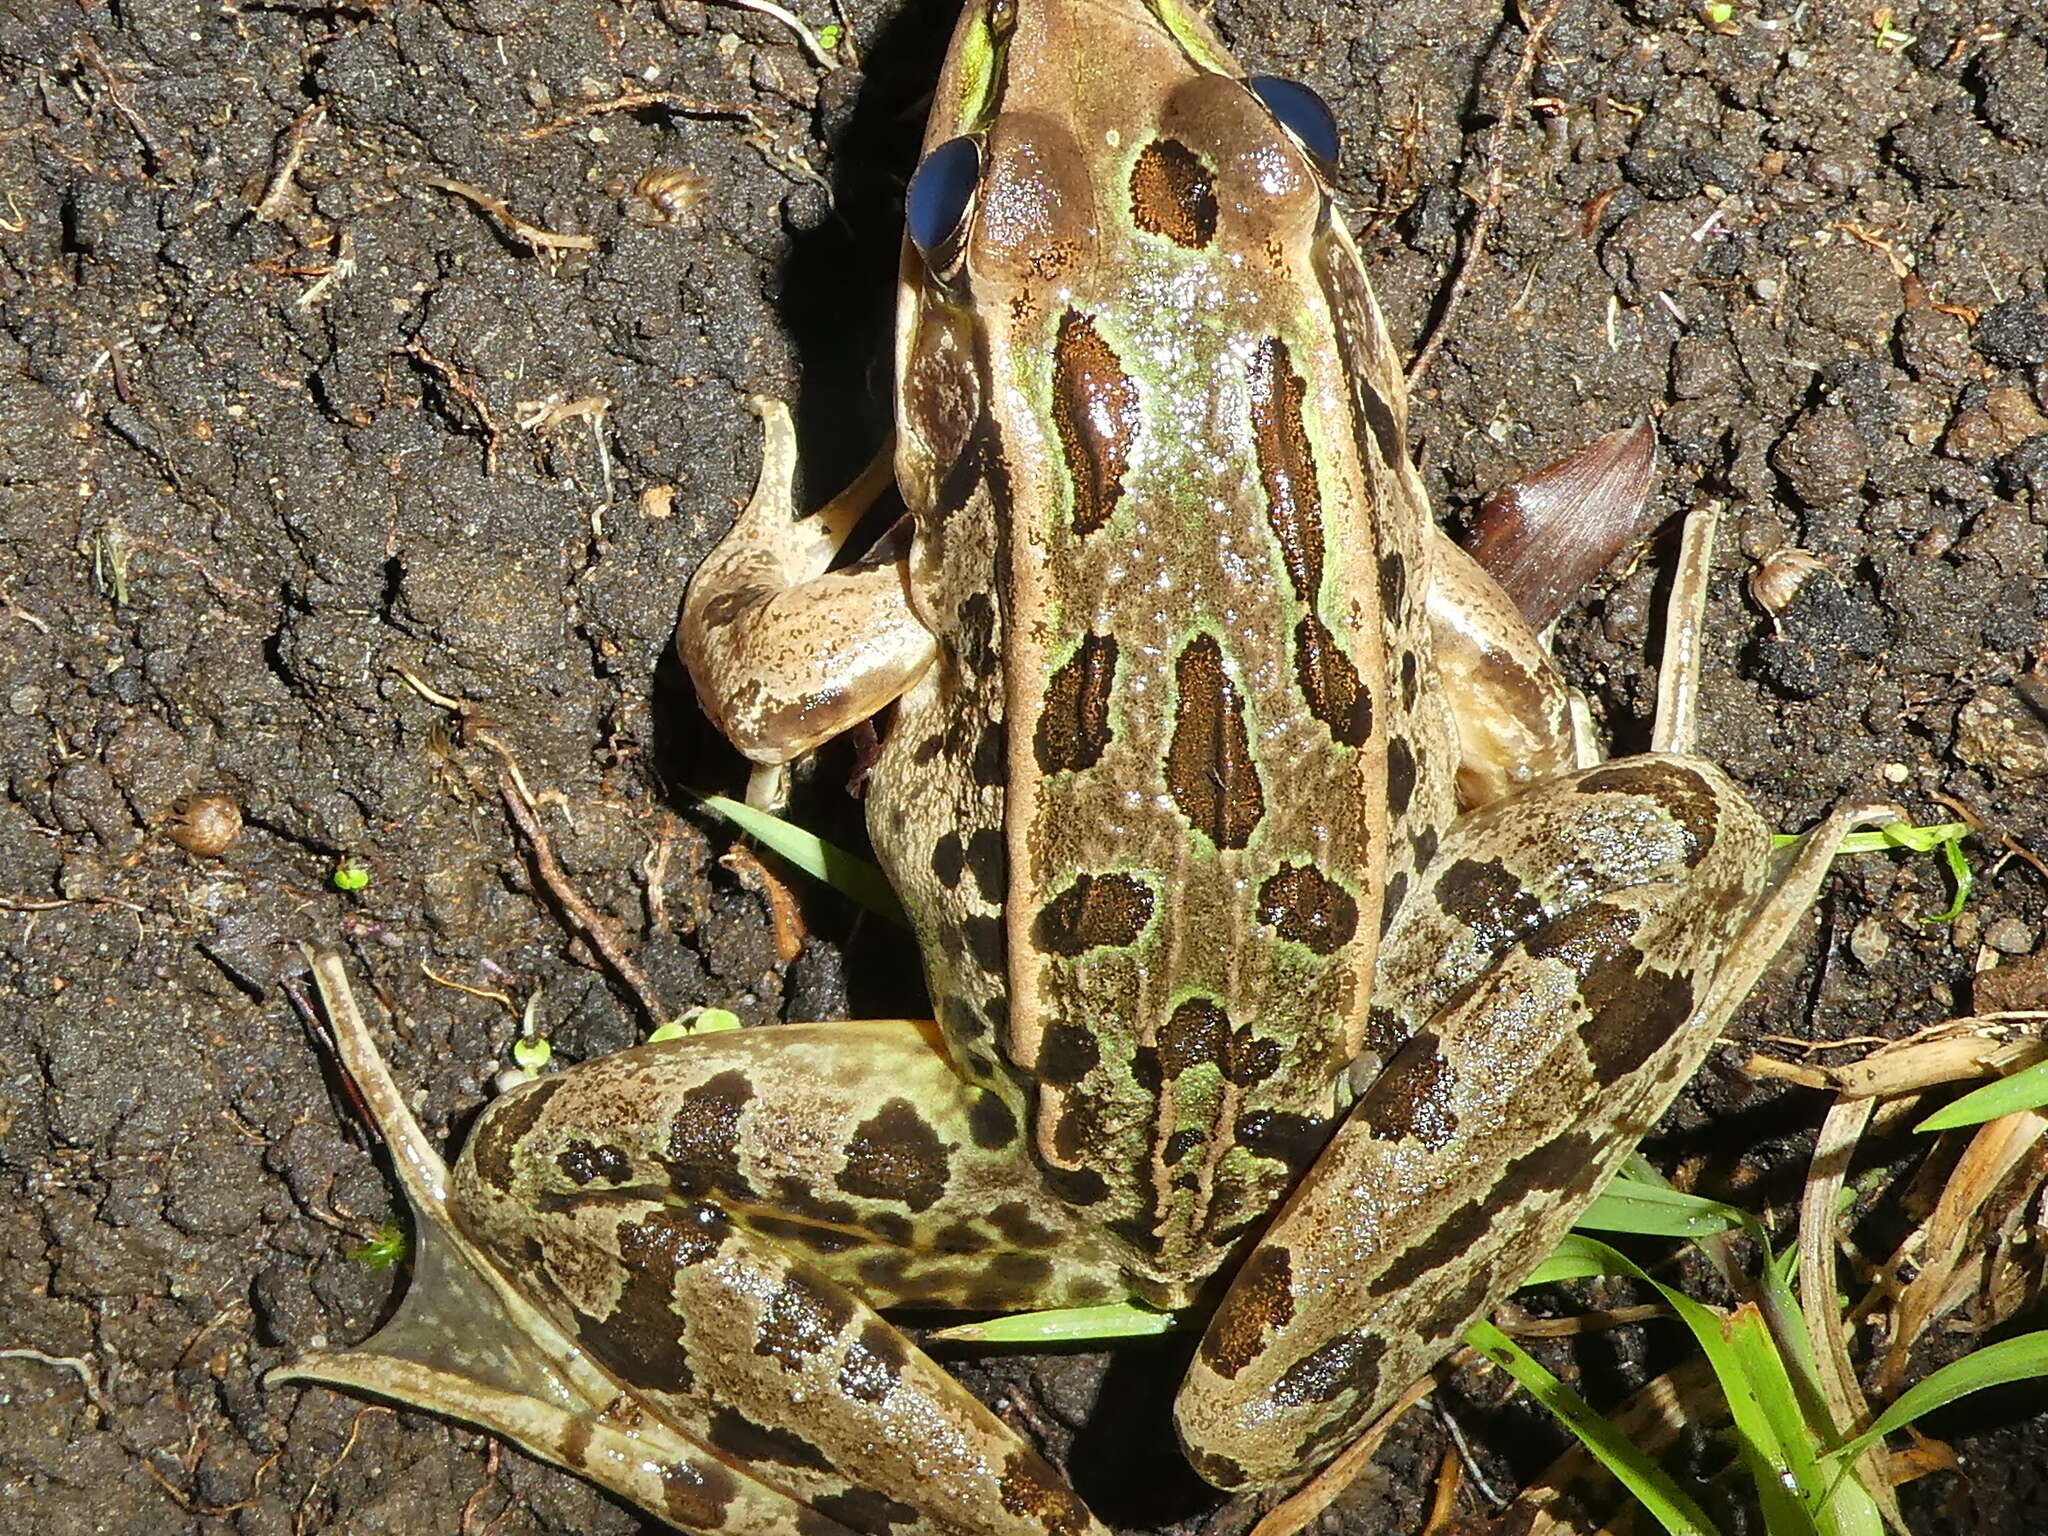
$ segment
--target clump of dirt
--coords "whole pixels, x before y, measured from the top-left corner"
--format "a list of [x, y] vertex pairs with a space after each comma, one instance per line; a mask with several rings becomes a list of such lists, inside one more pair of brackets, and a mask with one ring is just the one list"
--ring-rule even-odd
[[[562, 0], [244, 7], [167, 0], [141, 7], [0, 7], [0, 870], [0, 1173], [15, 1196], [0, 1215], [1, 1531], [636, 1530], [636, 1519], [585, 1485], [439, 1421], [314, 1390], [264, 1391], [261, 1373], [313, 1344], [360, 1338], [387, 1309], [393, 1278], [350, 1256], [390, 1218], [395, 1198], [294, 1006], [301, 941], [341, 942], [399, 1022], [393, 1067], [441, 1135], [485, 1101], [526, 1005], [564, 1058], [615, 1050], [645, 1032], [641, 1008], [594, 966], [501, 807], [514, 761], [568, 880], [623, 931], [660, 1007], [729, 1006], [748, 1022], [916, 1007], [908, 949], [818, 898], [806, 954], [784, 965], [758, 878], [719, 866], [732, 837], [682, 791], [738, 788], [744, 769], [701, 722], [667, 647], [683, 583], [744, 495], [757, 455], [749, 394], [794, 398], [820, 497], [852, 475], [887, 425], [887, 333], [901, 193], [950, 10], [853, 4], [829, 70], [770, 17], [682, 0], [657, 8]], [[1931, 861], [1859, 859], [1837, 875], [1807, 975], [1777, 980], [1745, 1030], [1817, 1038], [1897, 1032], [1965, 1008], [1983, 956], [2023, 963], [2043, 947], [2043, 876], [1994, 840], [2048, 851], [2048, 735], [2037, 677], [2048, 643], [2048, 30], [2019, 0], [1931, 0], [1882, 24], [1829, 6], [1703, 13], [1671, 0], [1574, 0], [1509, 125], [1501, 224], [1413, 408], [1424, 472], [1449, 509], [1649, 412], [1663, 445], [1662, 503], [1729, 502], [1737, 531], [1717, 582], [1704, 743], [1781, 827], [1806, 827], [1844, 796], [1897, 798], [1921, 820], [1979, 819], [1986, 877], [1961, 921], [1925, 924], [1948, 900]], [[1398, 335], [1419, 339], [1440, 299], [1521, 35], [1494, 4], [1237, 2], [1216, 17], [1248, 66], [1307, 79], [1339, 112], [1361, 237]], [[1133, 1531], [1206, 1519], [1163, 1428], [1171, 1365], [1143, 1351], [1116, 1361], [999, 1362], [988, 1379], [1026, 1403], [1096, 1504]], [[1620, 746], [1645, 738], [1653, 602], [1666, 557], [1605, 581], [1562, 628], [1558, 649]], [[1973, 1479], [1933, 1479], [1919, 1528], [2021, 1531], [2042, 1455], [2033, 1422], [1973, 1441]], [[1424, 1426], [1347, 1508], [1345, 1530], [1412, 1529], [1436, 1441]], [[1670, 1132], [1682, 1153], [1716, 1111], [1809, 1127], [1820, 1111], [1713, 1068]], [[1774, 621], [1742, 596], [1744, 566], [1789, 545], [1824, 561], [1827, 591]], [[802, 819], [857, 839], [842, 750], [802, 785]], [[1797, 1138], [1720, 1167], [1730, 1187], [1771, 1181]], [[1513, 1408], [1483, 1419], [1498, 1453], [1548, 1434]]]

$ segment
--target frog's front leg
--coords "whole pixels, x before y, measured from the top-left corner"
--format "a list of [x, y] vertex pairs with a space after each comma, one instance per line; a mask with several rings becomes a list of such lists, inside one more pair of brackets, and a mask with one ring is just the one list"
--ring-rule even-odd
[[394, 1149], [418, 1215], [421, 1253], [400, 1315], [358, 1350], [309, 1356], [285, 1374], [393, 1397], [494, 1429], [687, 1531], [813, 1536], [921, 1532], [992, 1536], [1099, 1536], [1100, 1529], [1052, 1468], [872, 1308], [900, 1304], [1010, 1308], [1102, 1302], [1123, 1293], [1115, 1262], [1022, 1165], [1012, 1111], [957, 1078], [928, 1024], [902, 1022], [775, 1026], [647, 1045], [544, 1079], [499, 1099], [478, 1122], [456, 1167], [444, 1171], [406, 1113], [328, 956], [321, 983], [349, 1065]]
[[[763, 397], [755, 402], [763, 421], [763, 462], [754, 497], [690, 581], [677, 632], [677, 645], [708, 716], [748, 759], [777, 768], [885, 707], [915, 681], [937, 654], [933, 635], [912, 610], [905, 560], [870, 561], [836, 571], [827, 570], [861, 516], [889, 479], [884, 459], [839, 497], [808, 517], [796, 518], [791, 493], [795, 462], [795, 434], [784, 404]], [[749, 799], [771, 798], [779, 775], [758, 776]]]

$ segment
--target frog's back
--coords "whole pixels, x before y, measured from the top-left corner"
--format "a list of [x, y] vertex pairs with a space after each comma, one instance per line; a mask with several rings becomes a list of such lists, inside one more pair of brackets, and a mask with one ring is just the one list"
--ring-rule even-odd
[[[1451, 754], [1422, 631], [1428, 521], [1401, 468], [1399, 379], [1340, 223], [1308, 161], [1239, 79], [1202, 71], [1161, 31], [1108, 50], [1116, 75], [1021, 65], [1014, 40], [1002, 110], [988, 126], [983, 179], [957, 304], [926, 297], [900, 348], [906, 436], [933, 451], [912, 582], [941, 641], [941, 661], [906, 700], [877, 777], [876, 840], [929, 927], [923, 937], [939, 1014], [971, 1071], [1018, 1081], [1023, 1137], [1055, 1191], [1095, 1212], [1129, 1247], [1133, 1274], [1171, 1301], [1264, 1217], [1329, 1129], [1346, 1067], [1368, 1034], [1372, 966], [1382, 915], [1449, 810]], [[919, 405], [971, 397], [974, 425], [921, 429]], [[897, 850], [891, 821], [919, 824]]]

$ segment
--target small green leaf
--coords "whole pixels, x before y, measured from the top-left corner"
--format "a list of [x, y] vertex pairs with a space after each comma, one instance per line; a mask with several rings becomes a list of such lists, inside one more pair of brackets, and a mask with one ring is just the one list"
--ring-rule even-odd
[[657, 1027], [648, 1037], [648, 1043], [715, 1033], [742, 1028], [743, 1024], [738, 1015], [729, 1010], [715, 1007], [699, 1007], [687, 1010], [680, 1016]]
[[704, 807], [724, 817], [784, 859], [874, 913], [906, 928], [910, 924], [885, 876], [877, 866], [783, 819], [722, 796], [710, 796], [700, 799]]
[[358, 892], [366, 888], [371, 882], [371, 872], [366, 862], [354, 855], [346, 855], [337, 861], [331, 874], [331, 882], [336, 889], [348, 893]]
[[346, 1253], [346, 1257], [374, 1270], [388, 1269], [398, 1263], [407, 1251], [406, 1233], [396, 1223], [386, 1222], [375, 1237]]
[[1976, 1088], [1925, 1118], [1914, 1127], [1917, 1132], [1936, 1132], [1984, 1123], [2008, 1114], [2048, 1106], [2048, 1059]]
[[1650, 1184], [1622, 1175], [1615, 1177], [1574, 1224], [1579, 1229], [1617, 1232], [1648, 1236], [1695, 1237], [1739, 1228], [1747, 1224], [1747, 1213], [1726, 1204], [1658, 1184]]
[[822, 51], [833, 52], [838, 46], [844, 30], [840, 23], [826, 23], [818, 30], [817, 39]]
[[1853, 1460], [1872, 1444], [1917, 1419], [1970, 1393], [2012, 1382], [2048, 1376], [2048, 1331], [2039, 1331], [1990, 1344], [1934, 1372], [1902, 1394], [1882, 1412], [1869, 1429], [1832, 1453], [1834, 1459]]
[[551, 1059], [552, 1053], [551, 1041], [545, 1036], [516, 1038], [511, 1047], [511, 1055], [516, 1066], [523, 1075], [530, 1080], [538, 1077]]
[[1134, 1300], [1121, 1303], [1010, 1314], [978, 1322], [939, 1329], [928, 1335], [929, 1339], [980, 1344], [1014, 1344], [1034, 1346], [1085, 1343], [1117, 1338], [1153, 1336], [1177, 1329], [1181, 1314], [1156, 1309]]
[[1467, 1330], [1464, 1341], [1500, 1366], [1572, 1431], [1592, 1455], [1608, 1468], [1673, 1536], [1718, 1536], [1717, 1529], [1695, 1502], [1682, 1492], [1663, 1470], [1585, 1402], [1491, 1323], [1481, 1320]]

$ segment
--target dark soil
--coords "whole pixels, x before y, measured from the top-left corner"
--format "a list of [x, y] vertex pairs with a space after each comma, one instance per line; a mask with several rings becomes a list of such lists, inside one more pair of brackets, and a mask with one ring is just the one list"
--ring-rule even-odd
[[[518, 1026], [507, 1007], [437, 980], [528, 998], [562, 1059], [618, 1049], [646, 1027], [568, 929], [500, 808], [491, 734], [515, 755], [571, 879], [620, 924], [665, 1005], [722, 1004], [752, 1022], [916, 1006], [906, 946], [809, 894], [810, 950], [781, 966], [758, 885], [717, 864], [733, 835], [693, 810], [683, 788], [737, 790], [742, 764], [705, 727], [667, 649], [683, 583], [752, 479], [755, 391], [794, 397], [820, 495], [856, 470], [886, 426], [888, 322], [901, 194], [950, 8], [850, 5], [861, 68], [822, 71], [770, 20], [689, 0], [359, 0], [352, 4], [0, 0], [0, 1178], [0, 1532], [633, 1531], [636, 1518], [582, 1484], [435, 1419], [260, 1380], [303, 1348], [367, 1333], [398, 1282], [348, 1255], [391, 1216], [395, 1194], [293, 1005], [301, 940], [351, 943], [358, 978], [399, 1012], [394, 1067], [438, 1135], [477, 1110]], [[1415, 407], [1422, 462], [1449, 510], [1646, 411], [1658, 420], [1666, 508], [1718, 497], [1735, 508], [1716, 595], [1704, 746], [1788, 829], [1846, 797], [1898, 798], [1922, 821], [1981, 816], [1978, 895], [1953, 925], [1924, 923], [1948, 898], [1935, 861], [1864, 857], [1838, 874], [1803, 958], [1738, 1032], [1818, 1037], [1900, 1033], [1971, 1006], [1973, 971], [2042, 945], [2044, 880], [1996, 837], [2048, 852], [2048, 688], [2025, 676], [2048, 652], [2048, 30], [2031, 0], [1926, 0], [1880, 27], [1862, 4], [1735, 5], [1719, 32], [1678, 0], [1571, 0], [1507, 140], [1505, 216]], [[1522, 34], [1495, 0], [1226, 1], [1216, 18], [1248, 65], [1308, 79], [1339, 111], [1362, 239], [1398, 335], [1418, 339], [1440, 296]], [[1111, 1519], [1138, 1531], [1206, 1517], [1163, 1424], [1176, 1348], [995, 1367], [984, 1376]], [[1782, 1208], [1824, 1102], [1742, 1077], [1731, 1049], [1673, 1119], [1666, 1147], [1705, 1186]], [[2048, 1526], [2040, 1392], [1943, 1423], [1966, 1463], [1909, 1491], [1916, 1529], [2000, 1536]], [[1622, 746], [1642, 743], [1654, 676], [1643, 660], [1666, 548], [1567, 617], [1559, 651]], [[1346, 1507], [1343, 1530], [1414, 1530], [1441, 1438], [1424, 1418]], [[1542, 1465], [1555, 1436], [1481, 1379], [1472, 1432], [1501, 1477]], [[1777, 631], [1741, 590], [1749, 563], [1792, 544], [1828, 563]], [[798, 816], [857, 838], [841, 748], [799, 789]], [[176, 810], [192, 794], [226, 797], [245, 824], [225, 852]], [[588, 240], [543, 251], [436, 177], [467, 183], [531, 226]], [[1590, 1387], [1621, 1391], [1641, 1345], [1610, 1346], [1584, 1366]], [[371, 877], [351, 896], [330, 878], [345, 855]], [[465, 729], [407, 676], [470, 709]]]

